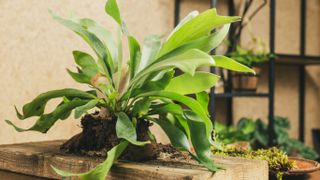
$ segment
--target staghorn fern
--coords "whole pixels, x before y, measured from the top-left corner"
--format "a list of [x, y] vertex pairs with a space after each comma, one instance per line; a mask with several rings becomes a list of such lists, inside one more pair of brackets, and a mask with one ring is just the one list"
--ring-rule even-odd
[[[78, 176], [82, 179], [104, 179], [113, 164], [130, 143], [141, 147], [150, 142], [137, 141], [136, 122], [140, 120], [146, 120], [159, 124], [169, 138], [173, 146], [180, 150], [189, 152], [192, 157], [211, 171], [216, 171], [220, 169], [210, 158], [210, 147], [213, 142], [211, 136], [213, 129], [207, 108], [209, 96], [205, 91], [214, 86], [220, 77], [208, 72], [196, 71], [199, 66], [215, 66], [237, 71], [255, 73], [251, 69], [238, 63], [231, 59], [220, 55], [208, 55], [210, 51], [216, 48], [224, 39], [229, 29], [230, 23], [241, 20], [239, 17], [219, 16], [214, 8], [201, 13], [193, 12], [183, 19], [166, 40], [162, 40], [159, 36], [148, 36], [141, 48], [139, 43], [128, 31], [121, 17], [119, 9], [115, 0], [108, 0], [105, 7], [106, 13], [114, 19], [118, 26], [119, 36], [114, 38], [111, 32], [91, 19], [68, 19], [62, 18], [52, 13], [53, 18], [82, 37], [95, 52], [96, 58], [84, 52], [78, 51], [73, 52], [75, 61], [78, 66], [78, 72], [67, 70], [69, 74], [75, 81], [89, 85], [94, 90], [86, 91], [74, 89], [68, 89], [54, 90], [41, 94], [28, 104], [24, 105], [21, 114], [16, 110], [18, 118], [22, 120], [34, 116], [40, 117], [30, 129], [23, 129], [16, 126], [10, 121], [5, 121], [19, 131], [35, 131], [46, 133], [58, 119], [63, 120], [70, 116], [71, 112], [75, 109], [75, 118], [79, 118], [93, 108], [97, 108], [107, 110], [110, 116], [116, 120], [116, 133], [121, 142], [110, 150], [107, 155], [107, 159], [96, 167], [88, 172], [80, 174], [68, 173], [53, 167], [60, 176]], [[55, 98], [61, 98], [62, 102], [49, 114], [44, 113], [47, 102]], [[122, 57], [122, 37], [127, 38], [130, 56], [127, 64]], [[174, 78], [174, 74], [176, 69], [180, 69], [184, 73]], [[186, 95], [195, 94], [196, 99]], [[190, 149], [192, 145], [194, 152]]]

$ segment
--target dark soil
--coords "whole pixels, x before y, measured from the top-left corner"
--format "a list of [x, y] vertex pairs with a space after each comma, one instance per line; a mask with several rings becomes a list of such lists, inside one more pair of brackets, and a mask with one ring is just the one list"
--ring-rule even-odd
[[[107, 152], [121, 141], [117, 137], [115, 127], [116, 123], [116, 119], [103, 119], [96, 115], [99, 113], [96, 113], [92, 115], [87, 115], [82, 118], [81, 123], [82, 128], [82, 132], [74, 136], [62, 145], [60, 148], [63, 152], [90, 156], [94, 156], [105, 157]], [[181, 156], [181, 154], [174, 148], [170, 145], [166, 145], [160, 144], [153, 143], [143, 146], [143, 147], [130, 144], [120, 158], [120, 159], [124, 160], [133, 161], [141, 161], [154, 160], [159, 158], [160, 154], [163, 153], [172, 155], [172, 159], [173, 158]], [[137, 139], [140, 141], [146, 141], [150, 140], [147, 132], [151, 124], [147, 121], [139, 120], [137, 124]]]

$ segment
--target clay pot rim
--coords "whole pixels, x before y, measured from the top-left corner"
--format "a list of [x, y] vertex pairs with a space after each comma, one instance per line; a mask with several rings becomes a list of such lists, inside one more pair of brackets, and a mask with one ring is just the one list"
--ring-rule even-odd
[[298, 157], [289, 157], [289, 161], [300, 161], [305, 162], [311, 164], [312, 164], [313, 167], [304, 169], [294, 169], [290, 170], [284, 174], [291, 175], [298, 175], [310, 173], [317, 171], [320, 169], [320, 164], [318, 162], [311, 160]]

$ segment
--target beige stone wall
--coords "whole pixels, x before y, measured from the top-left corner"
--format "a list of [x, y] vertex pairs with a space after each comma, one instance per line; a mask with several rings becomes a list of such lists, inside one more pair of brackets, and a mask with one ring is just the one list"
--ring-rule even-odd
[[[13, 120], [23, 127], [29, 127], [34, 120], [27, 120], [19, 123], [16, 119], [13, 107], [14, 103], [19, 108], [40, 93], [48, 90], [66, 87], [77, 87], [83, 89], [87, 88], [72, 81], [66, 73], [64, 68], [75, 68], [70, 51], [77, 49], [82, 50], [89, 50], [86, 44], [76, 35], [52, 20], [47, 11], [49, 8], [63, 15], [74, 14], [81, 17], [90, 17], [99, 21], [113, 30], [111, 21], [106, 16], [103, 10], [104, 0], [91, 1], [87, 0], [66, 0], [62, 1], [48, 0], [44, 1], [34, 0], [1, 0], [0, 5], [0, 75], [1, 88], [0, 103], [0, 118]], [[143, 42], [143, 37], [149, 34], [165, 34], [172, 28], [173, 20], [173, 0], [118, 0], [130, 31], [138, 37], [139, 41]], [[297, 137], [298, 127], [298, 97], [297, 90], [298, 68], [293, 66], [276, 66], [276, 114], [289, 117], [292, 122], [291, 136]], [[277, 52], [286, 53], [298, 53], [299, 20], [298, 20], [299, 0], [282, 0], [277, 2]], [[35, 132], [17, 133], [0, 120], [0, 144], [51, 139], [67, 138], [79, 131], [79, 121], [72, 118], [58, 122], [47, 134], [43, 135]], [[311, 144], [310, 128], [320, 127], [319, 115], [320, 87], [320, 70], [318, 66], [307, 68], [306, 127], [306, 143]], [[319, 21], [320, 15], [320, 5], [318, 0], [308, 0], [308, 22], [307, 53], [313, 55], [320, 54], [320, 25]], [[245, 98], [236, 98], [234, 102], [234, 115], [235, 120], [243, 116], [267, 118], [267, 101], [263, 99]], [[269, 38], [268, 25], [268, 17], [269, 9], [265, 7], [252, 22], [251, 27], [256, 35], [262, 37], [267, 43]], [[185, 15], [190, 11], [195, 9], [202, 11], [209, 8], [209, 0], [181, 0], [182, 4], [181, 16]], [[267, 91], [267, 68], [264, 66], [258, 91]], [[225, 1], [219, 1], [218, 12], [222, 14], [227, 14]], [[221, 108], [218, 112], [219, 119], [223, 119], [225, 111]], [[243, 39], [245, 44], [249, 39], [248, 34], [244, 34]], [[52, 102], [49, 109], [55, 106]], [[168, 141], [161, 135], [163, 141]], [[223, 102], [218, 103], [222, 106]]]
[[[27, 127], [31, 126], [35, 119], [20, 121], [15, 117], [14, 104], [20, 109], [22, 105], [28, 102], [40, 93], [45, 91], [67, 87], [75, 87], [83, 89], [87, 88], [76, 83], [68, 76], [65, 70], [67, 68], [75, 68], [71, 51], [74, 50], [89, 50], [86, 44], [75, 34], [53, 20], [48, 13], [48, 8], [62, 15], [68, 16], [73, 14], [80, 17], [89, 17], [97, 20], [108, 27], [113, 27], [111, 19], [106, 16], [104, 12], [104, 6], [105, 0], [66, 0], [62, 1], [50, 0], [41, 1], [37, 0], [0, 0], [0, 7], [0, 75], [1, 89], [0, 102], [0, 144], [40, 140], [68, 138], [79, 131], [79, 120], [76, 120], [71, 117], [64, 121], [60, 121], [46, 134], [42, 134], [35, 132], [16, 133], [13, 128], [5, 124], [3, 120], [8, 119], [12, 120], [22, 127]], [[131, 32], [142, 42], [144, 37], [149, 34], [166, 34], [173, 26], [173, 1], [169, 0], [149, 1], [151, 0], [119, 0], [120, 6], [122, 13]], [[49, 109], [52, 109], [57, 101], [49, 104]]]

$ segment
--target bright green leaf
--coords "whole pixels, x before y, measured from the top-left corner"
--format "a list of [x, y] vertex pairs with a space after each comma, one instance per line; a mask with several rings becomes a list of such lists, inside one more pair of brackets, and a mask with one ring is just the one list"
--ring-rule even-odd
[[158, 59], [160, 60], [168, 58], [174, 56], [175, 56], [184, 52], [191, 49], [198, 49], [207, 53], [214, 49], [220, 45], [227, 35], [229, 30], [230, 24], [227, 24], [222, 27], [222, 28], [211, 34], [203, 36], [199, 38], [189, 42], [179, 47], [167, 54]]
[[165, 119], [153, 119], [153, 121], [160, 125], [160, 126], [164, 131], [167, 135], [170, 140], [171, 143], [175, 148], [183, 150], [191, 152], [190, 151], [190, 147], [189, 142], [187, 137], [179, 128], [174, 125], [169, 121]]
[[200, 14], [199, 13], [198, 11], [193, 11], [191, 12], [185, 17], [181, 20], [180, 20], [178, 24], [171, 33], [168, 37], [168, 40], [172, 35], [173, 34], [178, 30], [186, 23]]
[[189, 94], [193, 94], [208, 90], [209, 89], [216, 84], [220, 77], [214, 74], [207, 72], [197, 71], [192, 77], [191, 75], [186, 73], [176, 77], [172, 79], [166, 88], [165, 91], [175, 92], [176, 93], [184, 95]]
[[101, 41], [107, 48], [106, 52], [111, 54], [110, 55], [114, 65], [117, 65], [118, 52], [115, 40], [113, 36], [112, 37], [112, 33], [105, 28], [104, 27], [93, 20], [91, 19], [85, 18], [79, 20], [80, 25], [90, 32], [97, 36]]
[[204, 91], [202, 92], [196, 93], [196, 97], [197, 101], [201, 104], [204, 110], [206, 110], [207, 114], [209, 114], [208, 110], [209, 100], [210, 100], [209, 97], [208, 93]]
[[153, 105], [151, 106], [151, 110], [149, 114], [163, 114], [170, 113], [176, 115], [182, 115], [182, 107], [180, 105], [172, 103], [166, 103], [168, 104], [163, 104]]
[[137, 71], [139, 66], [141, 53], [140, 50], [140, 46], [137, 40], [132, 36], [128, 36], [128, 42], [130, 53], [129, 68], [130, 66], [130, 79], [132, 79], [135, 75]]
[[76, 119], [80, 117], [89, 110], [95, 107], [96, 107], [97, 103], [98, 105], [99, 100], [98, 99], [94, 99], [85, 104], [76, 108], [75, 111], [75, 117]]
[[98, 165], [93, 169], [85, 173], [72, 173], [60, 170], [52, 166], [51, 166], [55, 172], [61, 176], [66, 177], [74, 176], [78, 176], [80, 179], [81, 180], [94, 180], [92, 179], [99, 180], [105, 180], [106, 177], [113, 164], [119, 157], [126, 148], [128, 146], [128, 142], [126, 141], [122, 141], [121, 143], [113, 147], [107, 154], [107, 159], [102, 163]]
[[217, 14], [216, 9], [209, 9], [184, 24], [175, 32], [171, 35], [169, 39], [165, 42], [160, 51], [158, 57], [160, 57], [179, 47], [184, 44], [191, 41], [199, 38], [205, 35], [208, 35], [214, 28], [240, 20], [240, 17], [220, 16]]
[[230, 70], [241, 72], [246, 72], [255, 74], [255, 71], [252, 69], [232, 59], [225, 56], [219, 55], [214, 55], [213, 57], [215, 61], [215, 66], [223, 68]]
[[101, 65], [104, 71], [105, 75], [107, 75], [111, 80], [114, 70], [114, 66], [112, 61], [108, 56], [106, 49], [107, 49], [105, 45], [103, 43], [97, 36], [85, 29], [78, 23], [75, 21], [62, 18], [56, 15], [52, 12], [51, 13], [52, 17], [60, 23], [75, 32], [85, 40], [96, 53], [98, 57], [100, 65]]
[[148, 96], [157, 97], [161, 97], [168, 98], [172, 100], [177, 101], [184, 104], [189, 107], [189, 108], [200, 116], [205, 125], [205, 131], [207, 135], [207, 139], [211, 139], [211, 133], [213, 129], [213, 126], [211, 121], [206, 112], [199, 103], [199, 102], [189, 97], [181, 95], [176, 93], [163, 91], [152, 91], [154, 92], [150, 92], [139, 95], [138, 97], [150, 97]]
[[122, 21], [119, 8], [117, 4], [116, 0], [107, 0], [107, 2], [105, 6], [105, 10], [107, 14], [111, 16], [121, 27], [122, 25]]
[[199, 116], [195, 113], [191, 111], [185, 111], [185, 117], [187, 118], [187, 122], [189, 126], [190, 131], [191, 141], [196, 152], [199, 161], [206, 167], [210, 170], [213, 171], [217, 171], [221, 169], [219, 166], [215, 165], [212, 158], [211, 157], [211, 149], [210, 151], [211, 144], [207, 137], [205, 131], [204, 133], [204, 129], [206, 129], [206, 125], [205, 124]]
[[131, 83], [135, 83], [135, 82], [140, 80], [144, 77], [156, 71], [162, 71], [168, 69], [177, 67], [178, 68], [184, 72], [189, 74], [193, 76], [197, 67], [208, 65], [213, 65], [215, 64], [213, 59], [207, 54], [201, 51], [196, 49], [191, 49], [193, 50], [189, 50], [182, 54], [162, 60], [163, 61], [157, 61], [153, 63], [149, 66], [147, 67], [139, 73], [137, 75]]
[[133, 90], [132, 97], [134, 97], [142, 93], [148, 92], [151, 91], [155, 91], [164, 90], [166, 86], [167, 86], [174, 75], [175, 72], [172, 70], [169, 71], [164, 73], [163, 76], [153, 80], [147, 80], [144, 82], [143, 83], [141, 87], [137, 87]]
[[134, 103], [136, 104], [133, 105], [132, 112], [133, 116], [136, 117], [140, 117], [148, 113], [150, 105], [151, 105], [151, 102], [149, 98], [142, 98], [142, 99]]
[[122, 138], [128, 141], [133, 144], [138, 146], [142, 146], [146, 144], [151, 143], [149, 141], [143, 142], [137, 140], [136, 128], [134, 126], [132, 122], [126, 114], [122, 112], [121, 112], [116, 116], [118, 116], [116, 124], [116, 133], [118, 138]]
[[151, 36], [147, 36], [144, 42], [144, 44], [142, 50], [141, 59], [139, 65], [138, 72], [139, 72], [146, 67], [152, 63], [156, 60], [156, 56], [160, 48], [161, 43], [161, 39], [160, 36], [154, 35], [149, 35]]
[[68, 74], [72, 77], [72, 79], [76, 81], [76, 82], [88, 84], [91, 84], [90, 77], [87, 76], [82, 73], [77, 73], [70, 71], [72, 70], [67, 69]]

